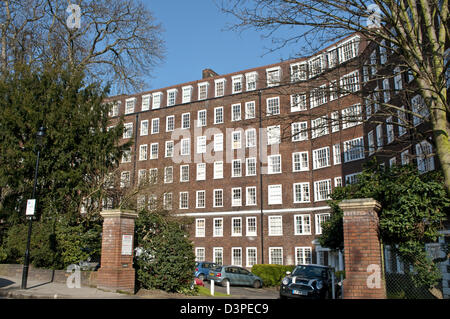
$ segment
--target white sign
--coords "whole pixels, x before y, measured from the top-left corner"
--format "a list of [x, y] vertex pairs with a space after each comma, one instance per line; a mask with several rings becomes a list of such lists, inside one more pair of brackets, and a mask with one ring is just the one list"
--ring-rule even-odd
[[26, 216], [34, 216], [35, 212], [35, 206], [36, 200], [34, 199], [30, 199], [27, 201]]
[[121, 254], [124, 255], [132, 255], [133, 237], [133, 235], [122, 235], [122, 250]]

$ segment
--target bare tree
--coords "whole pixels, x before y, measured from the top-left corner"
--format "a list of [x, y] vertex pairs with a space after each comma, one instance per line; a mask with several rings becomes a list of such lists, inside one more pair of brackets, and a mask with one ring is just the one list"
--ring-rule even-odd
[[[239, 21], [231, 29], [244, 30], [252, 27], [264, 32], [264, 36], [274, 39], [274, 50], [289, 45], [300, 45], [299, 52], [312, 53], [344, 37], [356, 32], [360, 34], [366, 39], [382, 48], [390, 51], [392, 55], [396, 56], [395, 65], [400, 67], [402, 72], [410, 72], [414, 78], [412, 85], [402, 91], [410, 90], [422, 96], [426, 109], [419, 112], [412, 109], [399, 110], [399, 106], [387, 103], [382, 103], [386, 113], [397, 116], [399, 111], [408, 113], [412, 116], [430, 124], [438, 157], [444, 174], [446, 187], [450, 193], [450, 112], [447, 96], [449, 59], [448, 54], [449, 29], [448, 12], [448, 0], [374, 0], [372, 4], [359, 0], [312, 0], [306, 1], [284, 0], [222, 0], [219, 5], [223, 11], [234, 16]], [[364, 92], [366, 97], [376, 96], [384, 92], [373, 86], [371, 91]], [[388, 75], [381, 74], [374, 80], [380, 80]], [[401, 116], [401, 121], [395, 121], [397, 125], [405, 119]], [[411, 126], [406, 121], [404, 126]], [[374, 103], [380, 102], [374, 99]]]
[[[164, 43], [162, 39], [162, 28], [153, 15], [140, 0], [119, 0], [115, 1], [99, 0], [81, 0], [75, 1], [51, 0], [26, 0], [19, 1], [3, 0], [0, 15], [1, 41], [1, 62], [3, 75], [17, 63], [40, 65], [62, 61], [70, 68], [85, 70], [90, 81], [110, 82], [114, 84], [113, 90], [118, 94], [128, 90], [142, 90], [144, 83], [143, 78], [150, 75], [152, 68], [164, 58]], [[69, 5], [78, 5], [80, 12], [71, 11]], [[79, 20], [79, 24], [70, 23], [72, 17]]]

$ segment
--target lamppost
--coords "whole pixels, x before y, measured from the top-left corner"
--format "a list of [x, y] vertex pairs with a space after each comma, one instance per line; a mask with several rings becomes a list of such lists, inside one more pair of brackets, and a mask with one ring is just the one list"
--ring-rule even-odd
[[[26, 289], [27, 283], [29, 264], [29, 258], [30, 244], [32, 229], [32, 223], [34, 212], [34, 205], [33, 203], [32, 214], [28, 215], [28, 211], [27, 212], [28, 217], [29, 221], [28, 230], [27, 245], [26, 247], [25, 258], [22, 277], [21, 289]], [[37, 153], [37, 157], [35, 171], [34, 182], [32, 194], [32, 199], [35, 204], [35, 197], [37, 182], [39, 162], [40, 155], [40, 151], [43, 141], [45, 134], [45, 127], [40, 127], [36, 135]], [[28, 210], [28, 206], [27, 209]]]

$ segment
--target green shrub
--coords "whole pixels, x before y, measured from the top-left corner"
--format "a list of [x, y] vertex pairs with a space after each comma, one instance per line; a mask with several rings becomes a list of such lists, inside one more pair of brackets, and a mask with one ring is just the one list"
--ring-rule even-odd
[[253, 266], [251, 272], [260, 277], [263, 281], [264, 286], [268, 287], [281, 285], [280, 284], [282, 280], [286, 275], [287, 270], [288, 271], [292, 272], [295, 267], [294, 265], [284, 266], [286, 265], [264, 264], [257, 264]]

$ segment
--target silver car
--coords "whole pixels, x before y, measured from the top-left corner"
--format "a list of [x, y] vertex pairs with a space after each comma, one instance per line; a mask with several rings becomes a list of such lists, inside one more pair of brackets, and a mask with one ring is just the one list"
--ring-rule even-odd
[[228, 281], [232, 285], [240, 285], [251, 286], [255, 288], [261, 288], [263, 284], [263, 280], [259, 277], [244, 268], [237, 266], [227, 265], [229, 266], [220, 266], [216, 268], [209, 271], [207, 278], [209, 280], [214, 280], [214, 282], [223, 285], [221, 286], [226, 286]]

